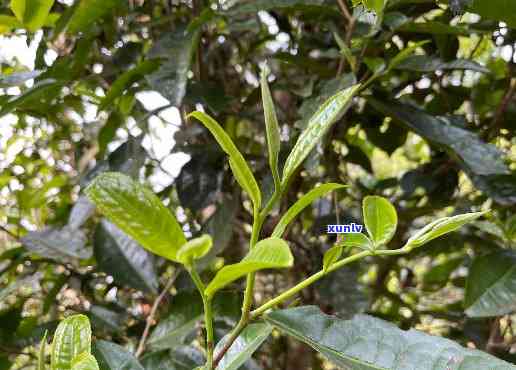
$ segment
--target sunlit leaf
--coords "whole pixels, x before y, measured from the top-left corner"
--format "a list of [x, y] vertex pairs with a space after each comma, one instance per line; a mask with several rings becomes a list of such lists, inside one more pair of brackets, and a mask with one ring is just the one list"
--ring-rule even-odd
[[395, 234], [397, 226], [397, 212], [393, 205], [385, 198], [377, 196], [366, 196], [363, 201], [363, 214], [365, 226], [375, 246], [387, 244]]
[[177, 253], [177, 259], [182, 263], [186, 265], [190, 265], [194, 260], [201, 258], [207, 254], [210, 250], [213, 244], [211, 236], [207, 235], [201, 235], [203, 236], [189, 240], [185, 245], [181, 246]]
[[83, 352], [73, 359], [72, 363], [71, 370], [99, 370], [99, 367], [97, 362], [94, 356], [89, 353]]
[[89, 354], [91, 351], [91, 329], [89, 321], [87, 317], [83, 315], [73, 315], [60, 322], [54, 334], [54, 338], [52, 343], [51, 356], [51, 370], [71, 370], [72, 362], [78, 355], [84, 352]]

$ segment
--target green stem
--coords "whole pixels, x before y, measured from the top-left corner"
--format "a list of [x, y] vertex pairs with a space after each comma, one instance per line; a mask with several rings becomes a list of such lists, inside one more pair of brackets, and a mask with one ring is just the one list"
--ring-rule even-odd
[[408, 248], [404, 248], [395, 250], [365, 251], [352, 255], [337, 262], [330, 266], [326, 272], [322, 270], [312, 275], [288, 290], [267, 302], [255, 310], [251, 312], [250, 319], [253, 320], [268, 310], [274, 307], [295, 295], [307, 287], [331, 272], [332, 272], [346, 265], [355, 261], [369, 256], [376, 255], [381, 256], [406, 254], [412, 250]]
[[214, 338], [213, 319], [212, 304], [211, 299], [204, 294], [205, 287], [200, 277], [197, 272], [193, 266], [187, 267], [187, 269], [202, 298], [204, 311], [204, 319], [206, 331], [206, 346], [207, 356], [206, 369], [210, 370], [214, 369], [213, 359], [214, 351]]

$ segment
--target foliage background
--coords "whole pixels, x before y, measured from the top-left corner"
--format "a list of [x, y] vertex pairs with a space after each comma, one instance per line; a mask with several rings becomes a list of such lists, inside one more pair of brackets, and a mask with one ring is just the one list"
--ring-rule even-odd
[[[290, 228], [287, 236], [297, 261], [292, 271], [259, 273], [257, 303], [321, 268], [322, 255], [335, 241], [324, 234], [326, 223], [361, 222], [360, 199], [369, 194], [383, 195], [395, 203], [400, 216], [399, 230], [391, 245], [399, 248], [413, 230], [438, 216], [490, 208], [489, 219], [438, 240], [404, 258], [374, 258], [338, 272], [303, 292], [299, 300], [345, 318], [362, 311], [392, 322], [405, 329], [411, 327], [453, 339], [465, 346], [482, 349], [514, 363], [515, 259], [516, 219], [513, 214], [516, 196], [514, 123], [516, 116], [515, 37], [516, 5], [504, 0], [478, 1], [393, 0], [357, 2], [313, 0], [203, 1], [121, 0], [43, 1], [3, 1], [0, 10], [0, 30], [5, 40], [22, 35], [37, 47], [33, 70], [14, 59], [0, 59], [0, 298], [0, 369], [34, 368], [37, 344], [47, 328], [53, 331], [58, 320], [72, 312], [85, 312], [92, 320], [96, 338], [118, 343], [131, 353], [137, 351], [156, 295], [167, 287], [167, 297], [150, 320], [154, 323], [140, 359], [145, 369], [184, 369], [175, 361], [183, 355], [194, 363], [199, 357], [201, 306], [193, 286], [177, 267], [151, 255], [97, 214], [80, 191], [99, 173], [114, 169], [149, 183], [192, 235], [208, 231], [215, 239], [215, 251], [203, 263], [204, 274], [210, 277], [219, 265], [240, 260], [250, 235], [251, 204], [236, 186], [220, 149], [204, 127], [183, 118], [190, 111], [201, 108], [218, 118], [250, 163], [263, 188], [273, 190], [268, 168], [259, 82], [259, 71], [266, 61], [272, 72], [269, 78], [282, 130], [283, 161], [310, 115], [328, 96], [354, 83], [376, 77], [311, 155], [280, 206], [282, 210], [319, 182], [341, 182], [351, 187], [317, 203]], [[269, 369], [319, 369], [330, 366], [305, 346], [274, 334], [246, 367]], [[217, 334], [220, 339], [239, 315], [239, 283], [221, 298]], [[278, 219], [271, 218], [263, 229], [267, 236]]]

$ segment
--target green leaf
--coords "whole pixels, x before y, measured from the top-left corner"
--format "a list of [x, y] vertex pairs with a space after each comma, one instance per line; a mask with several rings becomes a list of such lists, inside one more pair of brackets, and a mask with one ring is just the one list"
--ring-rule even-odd
[[351, 320], [344, 320], [324, 314], [320, 309], [314, 306], [306, 306], [276, 311], [269, 314], [264, 319], [284, 333], [297, 339], [309, 345], [337, 366], [344, 369], [377, 370], [411, 370], [415, 369], [420, 370], [450, 369], [473, 370], [483, 369], [500, 370], [516, 369], [516, 367], [495, 357], [481, 351], [464, 348], [451, 340], [429, 335], [415, 330], [404, 331], [397, 328], [394, 324], [366, 315], [357, 315]]
[[56, 91], [60, 91], [59, 90], [62, 85], [54, 80], [45, 80], [37, 83], [31, 88], [20, 95], [14, 97], [8, 101], [2, 104], [2, 108], [0, 110], [0, 117], [1, 117], [11, 112], [20, 107], [24, 107], [33, 103], [36, 101], [39, 102], [49, 97], [54, 96]]
[[38, 363], [37, 370], [45, 370], [46, 368], [46, 355], [47, 337], [48, 331], [45, 331], [45, 333], [40, 343], [40, 347], [38, 353]]
[[449, 62], [445, 62], [439, 58], [425, 55], [413, 55], [406, 58], [395, 66], [396, 69], [416, 71], [417, 72], [434, 72], [438, 70], [470, 70], [483, 73], [489, 73], [489, 69], [472, 60], [462, 59], [457, 59]]
[[201, 258], [209, 252], [212, 247], [213, 243], [211, 236], [207, 235], [201, 235], [203, 236], [189, 240], [185, 245], [181, 246], [177, 253], [177, 259], [182, 263], [186, 265], [191, 265], [193, 261]]
[[229, 157], [230, 166], [237, 181], [250, 197], [253, 202], [255, 209], [259, 209], [261, 205], [261, 193], [255, 178], [252, 172], [244, 158], [235, 145], [229, 136], [217, 122], [210, 116], [200, 111], [196, 111], [189, 114], [186, 118], [193, 117], [200, 121], [213, 135], [222, 149]]
[[301, 212], [316, 199], [324, 196], [330, 192], [334, 190], [340, 189], [346, 187], [346, 185], [344, 185], [333, 183], [329, 183], [320, 185], [310, 191], [304, 195], [291, 206], [284, 214], [278, 223], [275, 227], [272, 233], [272, 237], [281, 237], [283, 234], [286, 228], [299, 213]]
[[395, 234], [397, 226], [397, 212], [393, 205], [385, 198], [377, 196], [366, 196], [363, 201], [363, 214], [365, 226], [372, 240], [375, 247], [387, 244]]
[[119, 6], [123, 4], [123, 0], [80, 0], [79, 4], [76, 7], [68, 22], [67, 31], [70, 34], [75, 34], [81, 32], [87, 32], [96, 21], [110, 14]]
[[489, 317], [500, 316], [512, 313], [516, 310], [516, 252], [512, 251], [498, 251], [486, 255], [475, 258], [470, 268], [469, 273], [467, 278], [464, 305], [466, 308], [466, 314], [470, 317]]
[[99, 368], [102, 370], [145, 370], [135, 357], [128, 351], [124, 348], [117, 344], [103, 340], [97, 340], [94, 345], [93, 349], [93, 353], [98, 362]]
[[325, 272], [326, 273], [329, 267], [339, 260], [342, 255], [343, 250], [343, 246], [339, 245], [335, 245], [326, 251], [323, 257], [323, 272]]
[[[42, 72], [41, 70], [33, 70], [35, 71], [16, 72], [8, 74], [4, 74], [0, 75], [0, 87], [5, 88], [3, 87], [18, 86], [23, 84], [27, 81], [35, 78], [39, 76]], [[1, 17], [0, 19], [0, 24], [2, 24]]]
[[[164, 33], [162, 37], [158, 39], [150, 50], [147, 55], [148, 58], [159, 58], [162, 62], [160, 68], [151, 74], [147, 75], [146, 79], [151, 87], [165, 97], [172, 104], [178, 107], [181, 105], [186, 93], [188, 78], [188, 74], [191, 68], [191, 63], [194, 55], [197, 49], [200, 32], [199, 25], [193, 25], [189, 28], [184, 25], [176, 24], [174, 29]], [[192, 23], [196, 21], [195, 18]]]
[[22, 22], [29, 31], [33, 32], [41, 28], [45, 23], [55, 0], [11, 0], [10, 7], [13, 12], [19, 21]]
[[428, 41], [430, 40], [425, 40], [413, 44], [407, 47], [402, 50], [394, 57], [389, 61], [388, 67], [386, 73], [395, 68], [401, 63], [408, 58], [420, 47], [430, 42]]
[[153, 60], [145, 60], [130, 70], [120, 75], [114, 82], [99, 106], [99, 111], [104, 110], [111, 105], [117, 98], [121, 97], [124, 91], [129, 88], [135, 83], [154, 71], [160, 66], [160, 61], [155, 59]]
[[69, 216], [67, 226], [73, 230], [77, 230], [94, 214], [95, 210], [95, 206], [85, 195], [81, 195], [78, 199], [73, 206]]
[[374, 246], [373, 242], [364, 234], [360, 233], [350, 233], [342, 236], [342, 240], [337, 244], [344, 247], [357, 247], [363, 249], [372, 249]]
[[72, 360], [77, 356], [83, 352], [87, 353], [91, 353], [91, 330], [90, 323], [87, 317], [83, 315], [73, 315], [60, 322], [55, 332], [51, 350], [51, 370], [71, 370]]
[[[215, 370], [238, 370], [252, 355], [258, 348], [268, 337], [272, 331], [272, 326], [266, 323], [259, 323], [257, 324], [251, 324], [246, 327], [232, 344], [217, 366]], [[216, 346], [214, 352], [216, 354], [223, 348], [229, 337], [228, 333]]]
[[409, 248], [416, 248], [434, 239], [458, 229], [464, 225], [477, 219], [490, 211], [485, 211], [483, 212], [468, 213], [449, 217], [445, 217], [437, 220], [424, 227], [409, 238], [405, 246]]
[[89, 353], [84, 352], [75, 357], [76, 358], [72, 361], [72, 365], [71, 370], [99, 370], [99, 367], [97, 362], [94, 356]]
[[311, 151], [335, 122], [345, 113], [351, 104], [352, 99], [361, 85], [358, 84], [339, 92], [328, 99], [309, 120], [307, 128], [302, 132], [290, 154], [287, 158], [283, 171], [282, 184], [285, 188], [290, 178]]
[[13, 29], [23, 28], [23, 24], [15, 17], [2, 14], [0, 14], [0, 34], [10, 33]]
[[87, 238], [83, 231], [70, 228], [66, 226], [60, 229], [58, 228], [50, 228], [39, 231], [31, 231], [24, 236], [20, 240], [27, 249], [32, 252], [37, 254], [42, 257], [50, 258], [62, 262], [73, 262], [79, 259], [80, 260], [91, 258], [91, 250], [86, 248]]
[[276, 191], [279, 191], [280, 187], [280, 180], [278, 166], [278, 159], [280, 148], [280, 130], [272, 96], [270, 91], [267, 79], [270, 71], [266, 65], [262, 70], [261, 75], [261, 85], [262, 99], [266, 128], [269, 159], [269, 163], [274, 181]]
[[102, 219], [94, 233], [93, 245], [95, 258], [99, 269], [112, 276], [115, 282], [147, 292], [153, 293], [157, 293], [158, 285], [158, 280], [154, 264], [154, 257], [139, 244], [116, 226], [112, 223], [105, 219]]
[[494, 0], [490, 1], [480, 0], [474, 0], [469, 8], [470, 11], [476, 13], [485, 18], [501, 21], [508, 23], [512, 27], [516, 27], [516, 2], [509, 0]]
[[147, 341], [149, 347], [153, 350], [160, 350], [172, 348], [182, 344], [183, 340], [194, 331], [198, 323], [202, 320], [203, 314], [203, 306], [201, 298], [196, 290], [191, 292], [182, 292], [175, 296], [170, 307], [168, 316], [161, 320], [152, 332]]
[[176, 255], [178, 250], [186, 241], [181, 227], [173, 215], [150, 189], [136, 182], [129, 177], [120, 173], [106, 172], [95, 178], [85, 191], [87, 195], [96, 205], [100, 211], [122, 230], [151, 252], [173, 261], [178, 262]]
[[216, 292], [230, 283], [250, 273], [265, 269], [287, 268], [293, 266], [293, 257], [287, 243], [281, 239], [273, 237], [259, 241], [239, 263], [234, 264], [223, 267], [216, 275], [206, 288], [205, 293], [208, 297], [212, 297]]

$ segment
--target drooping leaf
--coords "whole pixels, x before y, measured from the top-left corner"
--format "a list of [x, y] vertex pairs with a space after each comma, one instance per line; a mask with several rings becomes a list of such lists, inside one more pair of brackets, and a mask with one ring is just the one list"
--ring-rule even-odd
[[182, 246], [180, 248], [177, 253], [177, 259], [182, 263], [186, 265], [191, 265], [194, 260], [201, 258], [207, 254], [210, 250], [213, 244], [212, 237], [206, 234], [199, 237], [190, 240]]
[[255, 178], [246, 161], [229, 136], [217, 122], [210, 116], [200, 111], [196, 111], [189, 114], [188, 117], [193, 117], [200, 121], [212, 134], [215, 138], [220, 146], [229, 157], [230, 166], [235, 177], [240, 186], [245, 190], [253, 202], [255, 209], [259, 209], [261, 205], [261, 193]]
[[489, 73], [489, 69], [471, 60], [461, 59], [457, 59], [450, 62], [445, 62], [440, 59], [441, 58], [424, 55], [414, 55], [408, 57], [397, 65], [396, 69], [408, 70], [420, 72], [434, 72], [438, 70], [470, 70], [485, 73]]
[[200, 33], [198, 27], [190, 30], [183, 25], [177, 25], [173, 31], [165, 33], [153, 46], [148, 54], [148, 58], [158, 58], [163, 60], [159, 69], [153, 73], [146, 76], [147, 81], [151, 87], [160, 93], [174, 105], [178, 107], [180, 106], [185, 95], [188, 77], [192, 59], [197, 47], [197, 43]]
[[81, 32], [87, 32], [93, 24], [97, 21], [113, 12], [117, 7], [123, 4], [123, 1], [119, 0], [81, 0], [75, 8], [67, 24], [67, 32], [70, 34], [75, 34]]
[[316, 306], [306, 306], [275, 311], [265, 316], [265, 320], [284, 333], [306, 343], [336, 365], [345, 369], [376, 370], [388, 370], [392, 369], [405, 370], [428, 370], [448, 368], [452, 369], [471, 370], [481, 369], [504, 370], [516, 369], [516, 366], [510, 364], [478, 350], [464, 348], [451, 340], [433, 336], [415, 330], [403, 331], [392, 324], [367, 315], [357, 315], [351, 320], [343, 320], [324, 314]]
[[29, 31], [33, 32], [41, 28], [45, 23], [55, 0], [11, 0], [10, 7], [13, 12], [21, 23], [22, 22]]
[[158, 281], [156, 271], [154, 265], [154, 258], [143, 247], [112, 223], [103, 218], [95, 231], [93, 243], [95, 256], [99, 269], [113, 276], [115, 282], [122, 284], [141, 290], [153, 293], [157, 293]]
[[449, 217], [445, 217], [437, 220], [424, 227], [407, 240], [406, 246], [412, 248], [418, 247], [434, 239], [458, 229], [464, 225], [477, 219], [488, 212], [476, 212], [472, 213], [468, 213]]
[[385, 198], [377, 196], [366, 196], [363, 201], [363, 214], [365, 226], [375, 246], [384, 245], [390, 241], [396, 232], [397, 224], [397, 212], [393, 205]]
[[512, 313], [516, 310], [516, 254], [512, 251], [499, 251], [475, 258], [470, 268], [467, 280], [464, 304], [466, 308], [466, 314], [470, 317], [491, 317], [500, 316]]
[[156, 59], [152, 60], [146, 60], [140, 63], [136, 66], [118, 77], [109, 90], [99, 106], [98, 110], [104, 110], [108, 107], [118, 98], [122, 96], [123, 92], [136, 82], [155, 71], [160, 65], [160, 61]]
[[83, 352], [73, 359], [72, 363], [71, 370], [99, 370], [99, 367], [97, 362], [94, 356], [89, 353]]
[[274, 237], [281, 237], [283, 234], [286, 228], [298, 214], [302, 211], [316, 199], [324, 196], [330, 192], [334, 190], [341, 189], [347, 186], [339, 184], [333, 183], [327, 183], [319, 186], [313, 189], [304, 195], [285, 212], [280, 220], [273, 230], [272, 235]]
[[70, 228], [66, 226], [60, 229], [58, 228], [50, 228], [40, 231], [32, 231], [21, 238], [21, 241], [28, 250], [41, 256], [63, 262], [73, 262], [78, 260], [91, 258], [91, 250], [86, 247], [87, 238], [83, 231]]
[[266, 65], [262, 70], [261, 75], [261, 85], [262, 101], [264, 113], [266, 128], [269, 162], [270, 167], [276, 190], [280, 190], [280, 179], [278, 167], [278, 159], [280, 148], [280, 133], [278, 121], [271, 93], [267, 79], [269, 73], [269, 69]]
[[287, 158], [283, 169], [282, 180], [282, 187], [286, 186], [290, 178], [304, 160], [319, 141], [336, 121], [345, 113], [351, 104], [353, 98], [360, 86], [358, 84], [339, 92], [328, 99], [311, 118], [306, 129], [301, 134], [292, 150]]
[[73, 315], [60, 322], [54, 334], [51, 351], [51, 370], [71, 370], [72, 362], [80, 353], [91, 353], [91, 329], [89, 321], [87, 317], [83, 315]]
[[205, 292], [208, 297], [213, 296], [216, 292], [230, 283], [250, 273], [265, 269], [287, 268], [293, 266], [293, 258], [288, 245], [284, 240], [278, 238], [272, 237], [258, 242], [242, 260], [238, 263], [226, 266], [219, 270], [214, 278], [207, 286]]
[[[272, 327], [266, 323], [249, 324], [235, 340], [221, 360], [215, 370], [238, 370], [246, 361], [250, 359], [252, 355], [267, 338], [272, 333]], [[214, 353], [216, 354], [220, 351], [227, 341], [228, 335], [221, 339], [215, 348]]]
[[99, 340], [94, 343], [93, 349], [93, 353], [98, 362], [100, 370], [145, 370], [135, 357], [127, 350], [119, 345], [114, 343], [103, 340]]
[[103, 173], [94, 179], [85, 191], [88, 196], [96, 205], [100, 211], [122, 230], [151, 252], [164, 257], [173, 261], [177, 261], [176, 254], [180, 246], [184, 244], [186, 240], [180, 225], [172, 214], [152, 191], [136, 182], [129, 177], [119, 173]]

